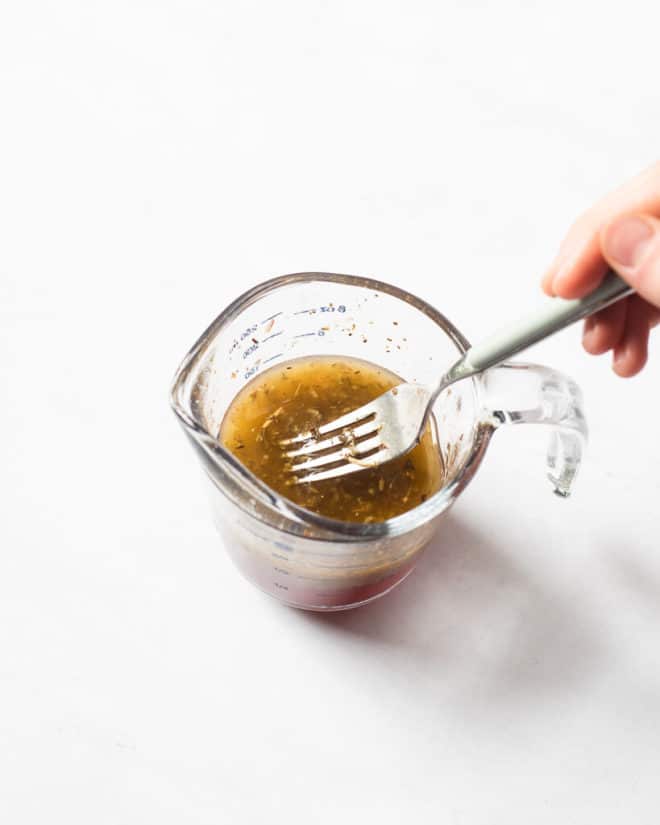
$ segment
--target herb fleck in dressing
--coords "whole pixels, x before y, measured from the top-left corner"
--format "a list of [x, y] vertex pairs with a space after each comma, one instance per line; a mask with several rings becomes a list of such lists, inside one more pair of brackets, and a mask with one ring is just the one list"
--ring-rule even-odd
[[383, 368], [358, 359], [328, 356], [314, 356], [285, 362], [266, 370], [251, 381], [239, 392], [229, 408], [221, 425], [219, 437], [223, 445], [268, 486], [297, 504], [330, 518], [366, 523], [383, 521], [415, 508], [442, 486], [442, 463], [429, 426], [419, 444], [406, 455], [378, 467], [319, 482], [296, 484], [291, 464], [280, 441], [315, 428], [367, 403], [401, 382], [400, 378]]

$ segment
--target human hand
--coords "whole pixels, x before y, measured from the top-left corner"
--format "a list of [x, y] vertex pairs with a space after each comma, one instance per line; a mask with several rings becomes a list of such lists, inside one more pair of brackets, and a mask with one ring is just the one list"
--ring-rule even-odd
[[600, 201], [579, 217], [566, 236], [554, 261], [543, 278], [542, 285], [545, 293], [569, 299], [581, 297], [595, 290], [609, 266], [636, 290], [637, 294], [619, 301], [587, 319], [584, 324], [583, 345], [586, 351], [595, 355], [613, 350], [613, 369], [620, 377], [630, 377], [638, 373], [646, 363], [650, 329], [660, 322], [660, 162]]

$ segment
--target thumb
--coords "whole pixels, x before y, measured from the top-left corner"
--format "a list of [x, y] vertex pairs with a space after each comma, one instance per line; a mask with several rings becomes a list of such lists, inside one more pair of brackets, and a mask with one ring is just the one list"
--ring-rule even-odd
[[653, 217], [645, 215], [626, 215], [617, 218], [601, 230], [600, 241], [602, 254], [614, 270], [635, 289], [638, 294], [656, 307], [660, 307], [660, 221]]

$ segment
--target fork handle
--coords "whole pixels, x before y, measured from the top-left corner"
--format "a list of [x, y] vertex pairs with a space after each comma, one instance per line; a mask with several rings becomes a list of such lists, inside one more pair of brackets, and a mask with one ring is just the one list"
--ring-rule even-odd
[[501, 362], [528, 348], [535, 343], [631, 294], [635, 291], [610, 269], [600, 284], [590, 295], [575, 300], [551, 299], [537, 312], [504, 328], [467, 350], [462, 359], [462, 378], [480, 372]]

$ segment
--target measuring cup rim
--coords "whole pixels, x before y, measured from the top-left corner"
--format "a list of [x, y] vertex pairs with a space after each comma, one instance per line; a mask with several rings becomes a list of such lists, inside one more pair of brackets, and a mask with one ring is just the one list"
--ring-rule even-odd
[[[414, 294], [388, 283], [362, 276], [321, 272], [301, 272], [271, 278], [249, 289], [233, 301], [217, 316], [200, 336], [183, 359], [175, 374], [170, 391], [170, 403], [179, 420], [194, 437], [202, 436], [213, 441], [214, 453], [231, 467], [246, 484], [250, 484], [281, 514], [298, 523], [315, 529], [323, 540], [341, 542], [374, 539], [401, 535], [441, 514], [469, 482], [480, 465], [494, 428], [486, 422], [477, 420], [470, 454], [455, 479], [415, 508], [388, 520], [368, 524], [331, 519], [298, 506], [266, 485], [240, 462], [234, 455], [224, 448], [218, 439], [199, 425], [188, 411], [181, 392], [186, 380], [214, 340], [219, 330], [264, 296], [283, 287], [314, 281], [341, 283], [388, 294], [418, 309], [438, 325], [450, 338], [462, 354], [470, 347], [469, 341], [450, 320], [431, 305]], [[477, 399], [481, 397], [479, 379], [471, 379]], [[279, 530], [294, 534], [298, 531], [277, 525]]]

